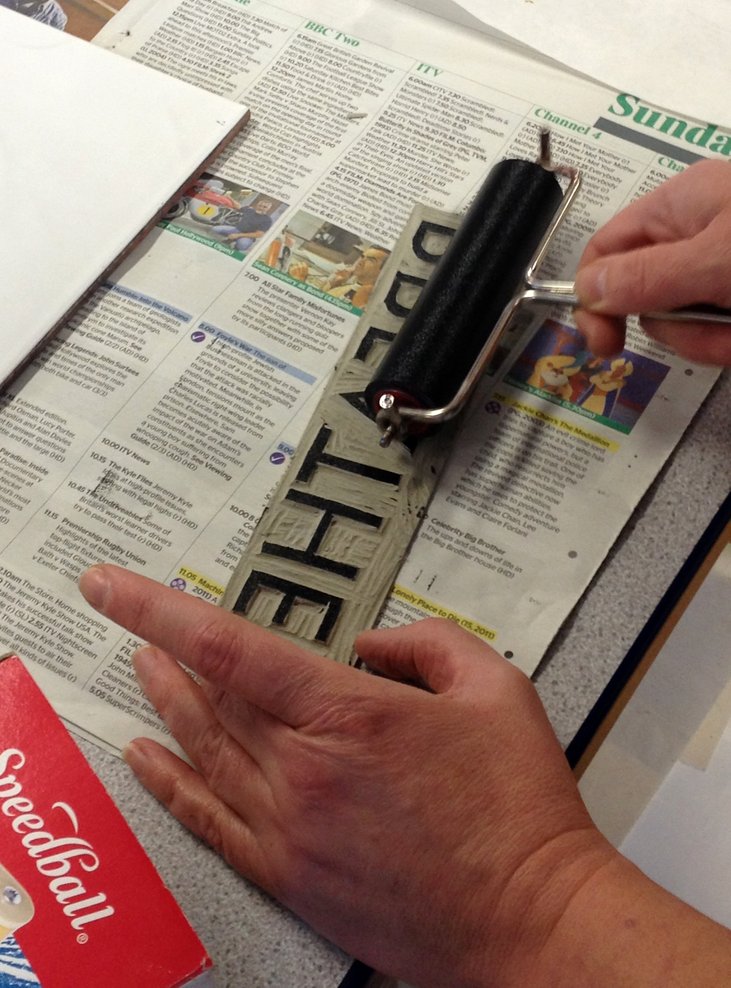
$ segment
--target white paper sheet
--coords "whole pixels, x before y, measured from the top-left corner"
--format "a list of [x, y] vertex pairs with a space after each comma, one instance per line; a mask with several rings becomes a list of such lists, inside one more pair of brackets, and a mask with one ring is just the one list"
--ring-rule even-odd
[[[660, 0], [646, 0], [639, 5], [632, 0], [595, 0], [590, 4], [576, 0], [405, 0], [429, 12], [474, 27], [472, 18], [602, 83], [699, 119], [721, 124], [731, 124], [731, 105], [728, 98], [728, 42], [731, 37], [731, 5], [721, 0], [707, 0], [700, 4], [669, 4]], [[454, 8], [464, 12], [461, 18]]]
[[2, 224], [0, 228], [0, 310], [3, 316], [0, 337], [0, 384], [53, 331], [79, 300], [119, 258], [246, 115], [245, 107], [152, 70], [0, 7], [0, 172], [3, 188]]

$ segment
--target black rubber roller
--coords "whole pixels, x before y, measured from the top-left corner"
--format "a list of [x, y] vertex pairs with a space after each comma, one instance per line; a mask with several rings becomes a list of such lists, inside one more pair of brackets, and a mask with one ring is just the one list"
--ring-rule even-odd
[[392, 393], [401, 405], [427, 409], [441, 407], [452, 399], [475, 360], [486, 338], [521, 283], [526, 269], [564, 194], [554, 174], [538, 164], [527, 160], [503, 160], [489, 174], [375, 374], [364, 394], [375, 415], [381, 394]]

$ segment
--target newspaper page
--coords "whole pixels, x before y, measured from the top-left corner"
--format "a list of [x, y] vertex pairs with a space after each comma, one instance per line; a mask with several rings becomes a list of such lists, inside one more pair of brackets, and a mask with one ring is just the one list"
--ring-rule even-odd
[[[109, 49], [251, 106], [251, 125], [1, 398], [0, 429], [4, 465], [0, 516], [3, 644], [23, 655], [60, 713], [78, 729], [114, 751], [141, 732], [165, 741], [167, 733], [135, 682], [128, 658], [138, 642], [88, 609], [75, 586], [80, 572], [98, 560], [115, 561], [205, 600], [218, 601], [272, 490], [283, 475], [321, 392], [368, 302], [375, 280], [415, 203], [461, 212], [494, 162], [504, 157], [535, 157], [538, 128], [551, 126], [555, 158], [583, 169], [583, 189], [548, 258], [546, 274], [570, 278], [587, 237], [622, 206], [704, 154], [729, 155], [731, 137], [690, 121], [674, 121], [630, 95], [611, 91], [528, 59], [522, 52], [384, 0], [347, 9], [335, 1], [269, 3], [258, 0], [130, 0], [96, 39]], [[687, 365], [633, 330], [623, 354], [612, 361], [593, 361], [565, 310], [542, 310], [537, 330], [518, 345], [508, 369], [479, 394], [388, 604], [385, 620], [393, 623], [439, 613], [472, 628], [528, 671], [535, 665], [708, 391], [717, 372]]]

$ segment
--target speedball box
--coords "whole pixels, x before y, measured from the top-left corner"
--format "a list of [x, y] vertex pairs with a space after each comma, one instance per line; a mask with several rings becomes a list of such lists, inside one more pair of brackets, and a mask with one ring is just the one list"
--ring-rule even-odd
[[0, 988], [165, 988], [212, 987], [211, 960], [129, 827], [67, 731], [17, 655], [0, 660]]

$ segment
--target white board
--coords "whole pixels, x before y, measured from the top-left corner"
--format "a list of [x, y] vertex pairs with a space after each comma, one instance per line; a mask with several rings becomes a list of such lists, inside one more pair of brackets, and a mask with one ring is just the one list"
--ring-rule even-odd
[[187, 84], [0, 7], [0, 313], [0, 384], [4, 384], [60, 325], [86, 295], [157, 220], [169, 202], [246, 121], [249, 112], [240, 105]]

